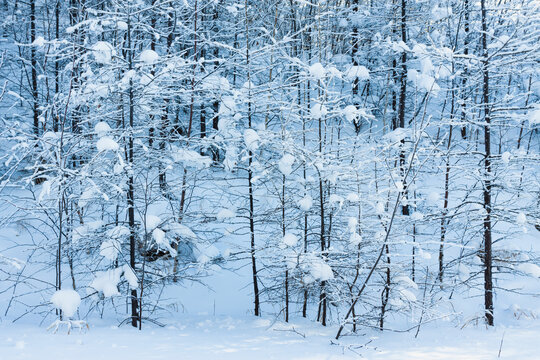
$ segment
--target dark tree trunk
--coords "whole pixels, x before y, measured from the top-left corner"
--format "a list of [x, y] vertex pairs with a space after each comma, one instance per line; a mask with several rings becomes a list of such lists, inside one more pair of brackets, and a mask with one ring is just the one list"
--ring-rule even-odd
[[31, 77], [32, 105], [33, 119], [33, 131], [36, 138], [39, 136], [39, 111], [38, 96], [37, 73], [37, 69], [36, 48], [33, 44], [36, 39], [36, 0], [30, 0], [30, 41], [33, 45], [30, 47]]
[[[352, 60], [353, 66], [358, 66], [357, 54], [359, 46], [358, 41], [358, 27], [356, 21], [352, 31]], [[359, 80], [357, 76], [353, 81], [352, 87], [352, 91], [353, 103], [357, 109], [359, 104], [358, 98], [359, 88]], [[361, 129], [361, 123], [358, 117], [354, 122], [355, 130], [358, 135]], [[353, 13], [356, 14], [358, 13], [358, 0], [353, 0]]]
[[[256, 262], [255, 230], [254, 223], [254, 194], [252, 181], [253, 175], [252, 171], [253, 155], [252, 151], [249, 149], [248, 156], [248, 182], [249, 204], [249, 216], [250, 238], [250, 250], [252, 266], [253, 287], [254, 293], [254, 312], [255, 316], [260, 316], [260, 306], [257, 269]], [[248, 6], [248, 1], [245, 0], [245, 20], [246, 42], [246, 55], [247, 75], [248, 85], [251, 80], [250, 75], [250, 58], [249, 29]], [[248, 128], [252, 128], [252, 121], [251, 88], [249, 85], [248, 95]]]
[[[136, 258], [135, 260], [136, 246], [135, 208], [134, 199], [134, 176], [130, 173], [128, 180], [127, 202], [128, 204], [128, 220], [130, 231], [129, 241], [130, 241], [130, 266], [135, 272]], [[133, 84], [131, 78], [130, 80], [128, 93], [129, 99], [129, 112], [128, 119], [129, 123], [128, 154], [128, 162], [131, 169], [134, 167], [134, 141], [133, 137], [134, 117], [134, 103]], [[131, 322], [132, 326], [137, 328], [139, 319], [138, 310], [138, 306], [137, 289], [131, 289]], [[133, 51], [131, 37], [131, 19], [128, 13], [127, 43], [128, 47], [127, 51], [128, 57], [128, 66], [129, 70], [133, 70]]]
[[[59, 69], [60, 63], [59, 56], [55, 55], [54, 67], [55, 89], [55, 96], [59, 96], [58, 95], [60, 91], [60, 86]], [[60, 24], [60, 7], [61, 1], [57, 0], [55, 7], [55, 38], [58, 42], [60, 36], [59, 32]], [[53, 115], [53, 131], [58, 133], [59, 127], [59, 109], [55, 109]]]
[[466, 63], [463, 71], [462, 84], [462, 116], [461, 120], [463, 124], [461, 128], [461, 135], [463, 139], [467, 139], [467, 128], [465, 124], [466, 118], [466, 105], [465, 101], [467, 100], [465, 85], [466, 87], [469, 67], [467, 58], [469, 54], [469, 33], [470, 29], [469, 20], [469, 0], [464, 0], [464, 29], [465, 33], [464, 42], [464, 54]]
[[490, 131], [491, 123], [489, 99], [489, 63], [487, 43], [487, 14], [485, 0], [481, 0], [482, 46], [482, 52], [483, 92], [482, 96], [484, 115], [484, 143], [485, 147], [484, 172], [484, 188], [483, 192], [484, 206], [486, 213], [484, 220], [484, 279], [485, 317], [488, 325], [494, 326], [494, 317], [492, 269], [492, 234], [491, 213], [492, 209], [491, 156], [491, 136]]
[[[405, 108], [407, 85], [407, 54], [405, 50], [401, 54], [401, 59], [400, 84], [400, 86], [398, 116], [398, 123], [400, 128], [405, 128]], [[404, 147], [405, 143], [405, 139], [401, 139], [400, 162], [400, 170], [403, 181], [404, 200], [407, 201], [408, 197], [407, 185], [404, 177], [405, 155], [405, 151]], [[401, 39], [405, 45], [407, 41], [406, 10], [407, 0], [401, 0]], [[409, 215], [410, 213], [409, 205], [407, 204], [402, 206], [402, 215]]]

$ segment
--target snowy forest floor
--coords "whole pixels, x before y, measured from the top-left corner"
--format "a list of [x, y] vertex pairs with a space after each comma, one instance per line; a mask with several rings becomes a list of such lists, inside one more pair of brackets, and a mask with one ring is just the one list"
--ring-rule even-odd
[[4, 323], [0, 325], [0, 360], [29, 359], [51, 360], [64, 359], [92, 360], [99, 359], [131, 360], [162, 359], [360, 359], [453, 359], [497, 359], [500, 351], [500, 359], [539, 359], [538, 340], [540, 336], [540, 324], [536, 321], [522, 321], [519, 326], [505, 327], [501, 325], [489, 330], [482, 326], [460, 329], [444, 324], [433, 324], [422, 326], [418, 339], [414, 338], [415, 331], [401, 333], [372, 330], [361, 330], [358, 336], [343, 337], [338, 342], [332, 341], [336, 327], [324, 327], [310, 321], [296, 320], [288, 324], [276, 322], [269, 318], [215, 316], [209, 315], [185, 315], [163, 328], [147, 325], [145, 330], [139, 331], [126, 326], [121, 327], [111, 326], [104, 323], [91, 323], [89, 329], [82, 332], [75, 330], [68, 335], [65, 329], [61, 329], [55, 334], [46, 331], [44, 327], [21, 324]]

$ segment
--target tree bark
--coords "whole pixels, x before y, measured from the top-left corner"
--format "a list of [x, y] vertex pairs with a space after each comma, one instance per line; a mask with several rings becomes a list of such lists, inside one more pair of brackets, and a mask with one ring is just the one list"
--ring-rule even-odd
[[481, 0], [482, 48], [483, 95], [482, 93], [484, 116], [484, 148], [485, 152], [484, 165], [484, 188], [483, 192], [485, 216], [483, 224], [484, 230], [484, 285], [485, 317], [488, 325], [494, 326], [494, 317], [492, 267], [492, 225], [491, 221], [492, 203], [492, 187], [491, 178], [492, 174], [491, 165], [491, 135], [490, 133], [491, 121], [489, 99], [489, 63], [487, 43], [487, 13], [485, 0]]

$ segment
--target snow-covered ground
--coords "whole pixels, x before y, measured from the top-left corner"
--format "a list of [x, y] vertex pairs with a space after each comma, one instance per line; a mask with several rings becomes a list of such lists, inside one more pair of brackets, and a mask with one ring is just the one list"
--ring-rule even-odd
[[403, 333], [389, 332], [382, 334], [378, 330], [360, 331], [359, 336], [342, 338], [338, 342], [334, 341], [335, 327], [323, 327], [310, 321], [296, 320], [288, 325], [270, 318], [214, 316], [208, 315], [200, 316], [186, 315], [164, 328], [148, 326], [141, 332], [128, 326], [118, 327], [100, 323], [91, 323], [89, 329], [82, 332], [75, 330], [68, 335], [63, 328], [55, 334], [46, 331], [44, 327], [6, 323], [0, 324], [0, 360], [26, 359], [55, 360], [66, 359], [89, 360], [102, 359], [129, 360], [166, 359], [376, 359], [394, 360], [413, 359], [433, 360], [438, 359], [498, 359], [499, 349], [501, 359], [540, 359], [539, 349], [540, 325], [537, 321], [523, 322], [519, 327], [507, 327], [499, 326], [487, 331], [483, 326], [461, 329], [437, 325], [422, 327], [418, 339], [414, 338], [415, 331]]

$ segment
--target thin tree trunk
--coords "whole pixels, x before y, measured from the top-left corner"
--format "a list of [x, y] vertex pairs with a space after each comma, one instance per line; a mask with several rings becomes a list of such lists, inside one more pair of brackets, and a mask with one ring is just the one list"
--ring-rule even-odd
[[[55, 55], [54, 68], [55, 90], [55, 101], [60, 91], [60, 80], [59, 75], [60, 57], [57, 55]], [[55, 40], [58, 41], [60, 36], [59, 32], [60, 24], [60, 5], [61, 1], [57, 0], [55, 7]], [[55, 109], [53, 116], [53, 131], [58, 133], [59, 127], [59, 110]]]
[[[127, 194], [128, 212], [128, 222], [130, 230], [130, 234], [129, 238], [130, 242], [130, 266], [135, 272], [135, 265], [136, 239], [135, 216], [134, 191], [134, 177], [131, 171], [128, 180], [128, 190]], [[134, 136], [133, 132], [134, 122], [134, 102], [133, 83], [130, 78], [128, 93], [129, 101], [129, 113], [128, 117], [129, 125], [128, 134], [129, 132], [128, 145], [128, 162], [131, 169], [133, 169], [134, 163]], [[132, 288], [131, 293], [131, 323], [133, 327], [137, 328], [139, 319], [138, 312], [138, 305], [137, 290]], [[128, 70], [133, 70], [133, 51], [131, 37], [131, 31], [132, 31], [130, 14], [128, 14], [127, 25], [128, 25], [127, 34], [127, 40]]]
[[[286, 193], [286, 177], [284, 174], [282, 177], [282, 201], [281, 205], [282, 215], [282, 236], [284, 237], [286, 233], [286, 225], [285, 220], [286, 212], [285, 203], [286, 197], [285, 199]], [[289, 273], [288, 268], [285, 272], [285, 322], [289, 322]]]
[[[399, 127], [404, 129], [405, 125], [405, 108], [407, 84], [407, 54], [405, 50], [401, 54], [400, 90], [399, 99], [398, 117]], [[403, 186], [404, 198], [407, 202], [408, 196], [407, 185], [404, 177], [405, 155], [405, 151], [404, 147], [405, 143], [405, 139], [401, 139], [400, 162], [400, 170], [403, 181]], [[406, 45], [407, 39], [406, 12], [406, 0], [401, 0], [401, 39]], [[409, 215], [410, 212], [408, 203], [402, 206], [402, 215]]]
[[[191, 82], [191, 96], [189, 117], [187, 135], [187, 145], [189, 145], [192, 130], [194, 110], [195, 94], [195, 85], [196, 69], [198, 58], [197, 46], [198, 44], [197, 28], [198, 10], [198, 1], [196, 0], [194, 4], [194, 51], [193, 55], [194, 57], [193, 72]], [[182, 186], [180, 203], [179, 208], [179, 217], [178, 222], [181, 223], [183, 219], [185, 207], [187, 191], [187, 168], [184, 167], [182, 178]], [[178, 258], [176, 255], [173, 262], [173, 282], [177, 282]], [[175, 244], [173, 249], [177, 249], [178, 244]]]
[[[255, 316], [260, 316], [260, 306], [257, 269], [256, 262], [255, 232], [254, 223], [254, 194], [252, 181], [253, 175], [252, 171], [253, 155], [252, 151], [249, 149], [248, 156], [248, 181], [249, 203], [249, 215], [250, 237], [251, 242], [250, 245], [250, 250], [252, 266], [253, 287], [254, 293], [254, 312]], [[248, 6], [248, 1], [245, 0], [244, 7], [245, 5], [245, 20], [246, 42], [246, 64], [247, 70], [248, 92], [248, 129], [252, 127], [251, 81], [250, 66], [250, 60], [249, 29]]]
[[464, 123], [461, 128], [461, 135], [463, 139], [467, 139], [467, 128], [465, 124], [466, 118], [466, 102], [467, 96], [465, 95], [466, 91], [465, 87], [467, 82], [469, 66], [468, 66], [469, 44], [469, 34], [470, 30], [469, 19], [469, 0], [464, 0], [464, 18], [465, 22], [464, 27], [465, 32], [464, 43], [464, 54], [466, 63], [464, 67], [462, 81], [462, 117], [461, 121]]
[[30, 0], [30, 41], [32, 45], [30, 48], [31, 60], [30, 58], [31, 66], [31, 89], [32, 93], [33, 131], [36, 138], [39, 136], [39, 111], [38, 96], [37, 73], [37, 69], [36, 48], [33, 44], [36, 39], [36, 0]]
[[491, 136], [490, 131], [491, 123], [489, 99], [489, 71], [488, 69], [489, 63], [487, 43], [487, 13], [485, 0], [481, 0], [482, 45], [483, 96], [482, 96], [484, 115], [484, 146], [485, 151], [484, 168], [484, 188], [483, 192], [484, 202], [484, 207], [486, 214], [484, 220], [484, 282], [485, 314], [487, 325], [494, 326], [494, 317], [492, 269], [492, 225], [491, 221], [492, 201], [492, 189], [491, 178], [492, 174], [491, 165]]
[[[357, 55], [359, 46], [358, 41], [358, 28], [356, 20], [352, 30], [352, 60], [353, 66], [358, 66]], [[353, 81], [352, 87], [352, 91], [353, 103], [356, 109], [359, 104], [358, 98], [359, 86], [359, 80], [356, 76]], [[361, 122], [359, 118], [354, 120], [355, 131], [358, 135], [361, 129]], [[353, 0], [353, 12], [357, 17], [358, 11], [358, 0]]]

